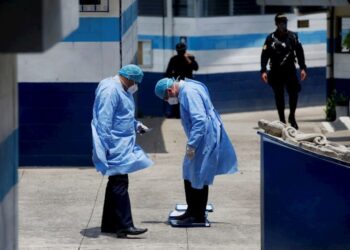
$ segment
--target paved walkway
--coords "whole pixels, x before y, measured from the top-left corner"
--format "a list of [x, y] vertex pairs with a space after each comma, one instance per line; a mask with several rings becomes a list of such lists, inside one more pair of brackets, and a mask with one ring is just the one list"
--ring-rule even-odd
[[[56, 168], [20, 168], [19, 173], [19, 245], [20, 249], [151, 249], [167, 250], [178, 249], [202, 250], [211, 249], [219, 250], [260, 249], [260, 139], [257, 133], [257, 121], [262, 118], [272, 121], [278, 119], [275, 111], [256, 112], [228, 114], [222, 116], [227, 131], [236, 149], [239, 161], [239, 172], [233, 175], [221, 176], [217, 177], [209, 192], [209, 202], [214, 204], [215, 211], [208, 216], [213, 225], [209, 228], [171, 228], [166, 222], [169, 211], [178, 203], [184, 202], [183, 180], [181, 178], [181, 164], [185, 148], [185, 137], [179, 120], [152, 118], [144, 119], [144, 123], [154, 128], [153, 132], [138, 138], [139, 142], [155, 161], [155, 165], [145, 170], [130, 175], [130, 193], [135, 226], [146, 227], [150, 230], [145, 235], [131, 239], [118, 239], [112, 234], [100, 234], [100, 224], [104, 194], [107, 178], [103, 178], [92, 167], [78, 168], [74, 167]], [[323, 107], [297, 109], [297, 116], [301, 132], [320, 132], [320, 125], [324, 118]]]

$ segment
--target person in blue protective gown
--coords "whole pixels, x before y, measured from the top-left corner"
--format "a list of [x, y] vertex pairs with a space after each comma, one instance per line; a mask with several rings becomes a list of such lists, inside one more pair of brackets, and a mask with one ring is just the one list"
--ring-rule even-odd
[[178, 220], [178, 225], [185, 225], [193, 223], [201, 223], [205, 222], [205, 212], [208, 199], [208, 185], [212, 185], [215, 175], [236, 173], [237, 169], [237, 159], [234, 149], [224, 128], [222, 120], [211, 102], [208, 90], [203, 83], [189, 79], [177, 81], [172, 78], [163, 78], [156, 83], [155, 90], [155, 95], [172, 105], [179, 103], [180, 105], [181, 119], [184, 130], [187, 137], [186, 154], [183, 161], [183, 175], [185, 190], [186, 200], [188, 207], [185, 214], [172, 218]]
[[105, 196], [101, 227], [101, 232], [116, 233], [118, 237], [124, 237], [128, 235], [135, 235], [145, 233], [147, 229], [136, 228], [133, 223], [130, 201], [128, 191], [128, 174], [149, 167], [153, 163], [145, 153], [136, 143], [136, 133], [144, 133], [149, 129], [134, 118], [135, 108], [133, 94], [137, 91], [138, 85], [142, 80], [143, 76], [143, 72], [138, 66], [130, 64], [121, 68], [118, 75], [104, 79], [99, 84], [95, 92], [95, 99], [93, 107], [93, 119], [91, 125], [92, 129], [93, 147], [93, 154], [92, 158], [96, 169], [104, 175], [109, 176]]

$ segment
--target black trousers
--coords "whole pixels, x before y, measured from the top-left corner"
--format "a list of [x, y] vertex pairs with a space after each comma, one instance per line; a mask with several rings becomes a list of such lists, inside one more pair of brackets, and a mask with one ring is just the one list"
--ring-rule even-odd
[[186, 213], [188, 215], [196, 218], [197, 219], [203, 219], [205, 215], [206, 207], [208, 199], [208, 193], [209, 189], [207, 184], [201, 189], [196, 189], [192, 188], [191, 184], [188, 180], [184, 180], [184, 181], [186, 200], [188, 207]]
[[106, 187], [105, 197], [102, 220], [101, 231], [110, 232], [115, 232], [119, 230], [134, 226], [132, 217], [130, 200], [128, 192], [128, 175], [117, 175], [113, 176], [110, 176]]
[[275, 102], [279, 117], [280, 121], [285, 123], [286, 121], [284, 112], [285, 106], [285, 90], [286, 88], [289, 98], [289, 106], [290, 112], [289, 117], [293, 119], [295, 118], [295, 113], [297, 106], [298, 98], [298, 94], [301, 90], [301, 86], [298, 80], [295, 68], [290, 70], [270, 70], [268, 77], [269, 83], [273, 90], [275, 99]]

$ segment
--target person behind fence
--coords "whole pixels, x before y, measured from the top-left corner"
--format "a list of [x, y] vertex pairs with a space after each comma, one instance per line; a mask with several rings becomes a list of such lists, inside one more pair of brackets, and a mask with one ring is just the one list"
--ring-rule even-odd
[[118, 237], [123, 237], [145, 233], [147, 229], [138, 228], [134, 227], [128, 190], [128, 174], [149, 167], [153, 163], [142, 149], [136, 143], [136, 133], [144, 133], [149, 129], [134, 118], [135, 107], [133, 95], [138, 89], [138, 83], [142, 82], [143, 74], [142, 70], [138, 66], [130, 64], [121, 68], [118, 75], [104, 79], [99, 84], [95, 93], [95, 99], [93, 107], [93, 119], [91, 124], [93, 140], [93, 162], [97, 170], [109, 178], [106, 189], [101, 226], [101, 231], [107, 233], [116, 233]]
[[156, 96], [172, 105], [180, 103], [181, 116], [181, 120], [185, 133], [187, 137], [186, 152], [183, 162], [183, 176], [186, 200], [188, 207], [185, 214], [172, 218], [178, 220], [178, 225], [187, 225], [193, 223], [203, 223], [206, 221], [205, 214], [208, 197], [209, 185], [212, 185], [216, 175], [225, 174], [231, 174], [237, 172], [237, 160], [235, 151], [224, 128], [224, 126], [220, 116], [214, 108], [209, 95], [207, 87], [202, 83], [191, 79], [181, 80], [176, 80], [173, 78], [163, 78], [156, 83], [155, 90]]
[[[198, 71], [198, 64], [195, 59], [193, 55], [188, 53], [186, 44], [180, 41], [176, 46], [176, 50], [177, 54], [171, 58], [169, 62], [166, 70], [165, 77], [173, 77], [176, 79], [182, 79], [189, 78], [193, 79], [193, 71]], [[168, 107], [168, 111], [166, 115], [167, 117], [171, 117], [180, 118], [180, 112], [179, 105], [174, 105], [172, 106]]]
[[[295, 64], [295, 59], [297, 59], [300, 69], [300, 77], [301, 81], [305, 80], [307, 76], [304, 53], [302, 45], [299, 40], [297, 34], [287, 29], [287, 17], [279, 12], [275, 17], [275, 22], [277, 29], [272, 33], [268, 35], [263, 46], [261, 57], [261, 79], [272, 87], [274, 93], [275, 101], [280, 121], [286, 123], [284, 111], [285, 107], [284, 90], [286, 88], [289, 98], [289, 105], [290, 111], [288, 121], [293, 128], [298, 129], [298, 125], [296, 121], [295, 115], [298, 99], [298, 94], [301, 90], [301, 86], [298, 79]], [[267, 65], [268, 61], [270, 65], [270, 70], [267, 74]]]

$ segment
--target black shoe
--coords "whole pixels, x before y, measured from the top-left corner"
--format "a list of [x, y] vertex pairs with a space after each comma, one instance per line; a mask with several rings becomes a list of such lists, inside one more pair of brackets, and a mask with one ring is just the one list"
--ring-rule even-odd
[[128, 236], [126, 235], [137, 235], [142, 234], [146, 232], [147, 232], [148, 229], [146, 227], [145, 229], [133, 227], [129, 227], [129, 228], [118, 230], [117, 233], [116, 232], [118, 238], [124, 238]]
[[295, 119], [295, 117], [289, 117], [288, 122], [289, 120], [290, 125], [297, 130], [298, 130], [298, 125]]

